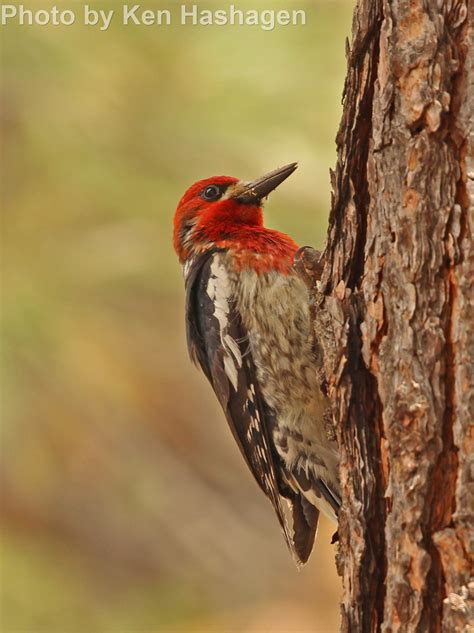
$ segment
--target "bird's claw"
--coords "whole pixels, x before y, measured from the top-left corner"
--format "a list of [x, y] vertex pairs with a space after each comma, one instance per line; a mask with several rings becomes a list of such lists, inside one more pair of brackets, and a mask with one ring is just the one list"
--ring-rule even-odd
[[297, 250], [294, 256], [293, 265], [297, 273], [309, 287], [313, 287], [321, 278], [323, 270], [323, 263], [321, 260], [321, 252], [309, 246], [303, 246]]

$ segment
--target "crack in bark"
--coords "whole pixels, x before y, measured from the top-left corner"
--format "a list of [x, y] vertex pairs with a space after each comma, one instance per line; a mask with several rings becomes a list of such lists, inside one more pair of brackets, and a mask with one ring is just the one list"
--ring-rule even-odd
[[[327, 301], [324, 308], [332, 312], [336, 345], [343, 350], [335, 374], [330, 377], [329, 392], [338, 393], [342, 407], [335, 411], [336, 427], [343, 450], [342, 461], [348, 470], [346, 484], [350, 507], [344, 506], [340, 526], [341, 543], [338, 558], [338, 567], [349, 595], [349, 586], [354, 583], [360, 586], [351, 593], [357, 602], [345, 601], [342, 610], [342, 631], [379, 631], [383, 616], [386, 569], [384, 531], [374, 526], [384, 524], [385, 508], [381, 444], [382, 427], [381, 406], [376, 378], [365, 365], [362, 356], [361, 325], [365, 318], [365, 306], [355, 291], [364, 272], [369, 197], [367, 167], [372, 126], [372, 110], [379, 52], [378, 35], [382, 16], [381, 2], [366, 1], [358, 8], [361, 16], [365, 10], [368, 17], [363, 26], [359, 23], [348, 61], [348, 75], [344, 90], [344, 113], [337, 139], [338, 161], [333, 179], [333, 196], [327, 247], [325, 254], [325, 269], [321, 286], [325, 295], [337, 294], [338, 307]], [[357, 456], [356, 463], [350, 461], [348, 454]], [[366, 576], [360, 573], [361, 569], [371, 570]], [[356, 513], [357, 521], [348, 518]], [[356, 26], [358, 11], [353, 21]]]

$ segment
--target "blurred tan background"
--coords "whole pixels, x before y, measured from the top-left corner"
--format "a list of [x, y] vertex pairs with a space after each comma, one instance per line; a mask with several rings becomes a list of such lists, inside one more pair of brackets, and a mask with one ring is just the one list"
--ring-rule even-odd
[[[2, 566], [1, 631], [63, 632], [188, 631], [317, 631], [337, 632], [339, 586], [330, 539], [333, 528], [323, 517], [316, 547], [308, 566], [299, 573], [292, 563], [271, 508], [246, 469], [207, 382], [188, 362], [183, 325], [183, 290], [180, 270], [171, 246], [172, 215], [179, 197], [195, 179], [224, 174], [250, 179], [287, 162], [300, 160], [300, 169], [268, 201], [266, 223], [289, 233], [301, 244], [323, 245], [330, 199], [328, 169], [335, 164], [335, 144], [345, 68], [344, 41], [350, 30], [352, 1], [236, 3], [237, 8], [306, 8], [308, 25], [265, 32], [256, 27], [124, 27], [115, 22], [106, 33], [77, 24], [71, 27], [1, 27], [2, 151], [2, 393], [1, 490]], [[82, 3], [64, 2], [57, 6], [80, 8]], [[120, 8], [117, 4], [93, 4], [97, 8]], [[164, 9], [174, 3], [142, 5]], [[26, 7], [46, 8], [39, 0]]]

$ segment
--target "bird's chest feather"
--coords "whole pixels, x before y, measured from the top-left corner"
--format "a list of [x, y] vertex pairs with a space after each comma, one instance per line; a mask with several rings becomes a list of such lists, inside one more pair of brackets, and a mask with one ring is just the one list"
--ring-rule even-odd
[[259, 381], [268, 404], [278, 410], [288, 406], [307, 405], [313, 388], [317, 390], [313, 361], [308, 291], [304, 283], [294, 274], [284, 275], [278, 272], [258, 273], [252, 270], [245, 270], [240, 274], [237, 286], [237, 305], [249, 337], [250, 350], [253, 356]]

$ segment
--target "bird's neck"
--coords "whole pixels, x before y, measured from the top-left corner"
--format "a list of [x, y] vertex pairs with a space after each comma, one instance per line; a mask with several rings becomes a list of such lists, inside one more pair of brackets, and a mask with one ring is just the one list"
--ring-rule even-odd
[[262, 227], [251, 227], [239, 226], [233, 231], [219, 237], [214, 242], [216, 247], [228, 251], [231, 256], [237, 271], [250, 268], [262, 273], [274, 270], [286, 274], [291, 271], [293, 264], [293, 258], [298, 248], [297, 244], [288, 236], [280, 232]]

